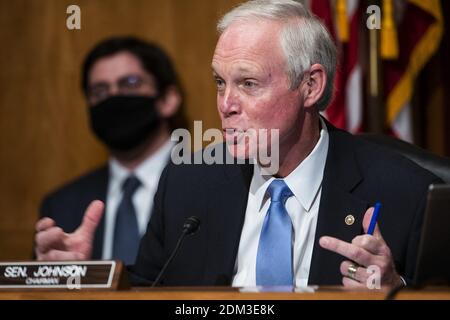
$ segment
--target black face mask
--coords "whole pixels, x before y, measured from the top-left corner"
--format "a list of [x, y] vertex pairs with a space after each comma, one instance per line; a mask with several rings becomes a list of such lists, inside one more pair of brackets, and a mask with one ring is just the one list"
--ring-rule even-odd
[[131, 96], [125, 95], [119, 96], [115, 95], [108, 98], [89, 108], [91, 128], [99, 139], [110, 148], [114, 150], [129, 151], [143, 143], [159, 126], [161, 121], [155, 106], [157, 98], [144, 96]]

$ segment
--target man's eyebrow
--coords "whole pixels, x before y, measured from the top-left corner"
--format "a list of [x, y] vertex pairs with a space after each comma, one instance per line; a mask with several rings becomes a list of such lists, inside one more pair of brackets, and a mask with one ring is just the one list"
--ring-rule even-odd
[[212, 75], [215, 77], [219, 77], [221, 76], [217, 73], [219, 72], [215, 72], [217, 71], [213, 68], [215, 67], [212, 67]]
[[[250, 67], [240, 66], [239, 66], [236, 71], [241, 74], [241, 75], [252, 74], [255, 72], [255, 69]], [[212, 73], [214, 77], [221, 77], [219, 73], [215, 69], [213, 65], [212, 68]]]

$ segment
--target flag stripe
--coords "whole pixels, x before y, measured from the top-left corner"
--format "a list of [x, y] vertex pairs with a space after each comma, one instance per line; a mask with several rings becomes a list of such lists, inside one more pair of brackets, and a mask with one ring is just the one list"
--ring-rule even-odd
[[333, 100], [326, 110], [325, 115], [329, 121], [339, 128], [346, 129], [352, 132], [358, 132], [362, 126], [362, 70], [359, 64], [359, 33], [361, 18], [360, 0], [346, 0], [345, 6], [346, 10], [346, 22], [349, 27], [349, 39], [345, 42], [340, 42], [337, 40], [333, 18], [334, 15], [332, 10], [331, 1], [317, 0], [313, 0], [311, 3], [311, 10], [322, 20], [333, 35], [338, 47], [339, 53], [338, 65], [335, 78], [335, 95]]
[[414, 36], [414, 38], [407, 37], [408, 43], [402, 43], [400, 46], [400, 62], [406, 62], [406, 68], [403, 70], [392, 66], [386, 70], [387, 74], [386, 82], [388, 95], [387, 98], [387, 119], [390, 124], [394, 122], [403, 106], [411, 100], [413, 86], [416, 76], [425, 64], [438, 48], [443, 30], [443, 23], [439, 0], [429, 0], [426, 5], [422, 5], [421, 2], [410, 0], [407, 7], [404, 20], [402, 24], [402, 36], [409, 35]]

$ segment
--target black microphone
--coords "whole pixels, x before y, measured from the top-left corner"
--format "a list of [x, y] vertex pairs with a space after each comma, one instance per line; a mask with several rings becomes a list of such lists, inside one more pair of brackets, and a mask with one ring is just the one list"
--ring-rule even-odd
[[183, 233], [185, 233], [185, 235], [191, 235], [195, 233], [198, 229], [200, 225], [200, 221], [198, 217], [194, 216], [190, 216], [185, 222], [183, 226]]
[[164, 265], [157, 277], [153, 283], [152, 286], [153, 287], [157, 286], [161, 280], [167, 268], [170, 263], [175, 257], [184, 239], [187, 235], [191, 235], [195, 233], [199, 228], [200, 224], [200, 221], [198, 217], [192, 216], [188, 218], [187, 218], [183, 226], [183, 230], [181, 235], [172, 253], [165, 264]]

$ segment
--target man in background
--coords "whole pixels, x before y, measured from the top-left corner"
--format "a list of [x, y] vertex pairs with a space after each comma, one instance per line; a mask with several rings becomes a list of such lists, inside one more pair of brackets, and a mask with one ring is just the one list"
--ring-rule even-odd
[[[132, 37], [119, 37], [109, 39], [98, 44], [87, 56], [84, 62], [82, 73], [82, 88], [87, 101], [91, 128], [100, 141], [107, 147], [110, 156], [107, 164], [71, 182], [46, 197], [41, 207], [41, 217], [48, 217], [48, 224], [59, 226], [53, 231], [59, 233], [74, 232], [82, 221], [85, 208], [93, 199], [102, 199], [105, 203], [105, 214], [94, 234], [89, 250], [93, 259], [118, 259], [130, 264], [134, 262], [141, 236], [145, 231], [153, 205], [153, 199], [161, 173], [169, 159], [173, 144], [170, 140], [171, 130], [185, 125], [181, 108], [182, 95], [177, 75], [169, 58], [163, 50], [155, 45]], [[65, 259], [64, 253], [58, 251], [47, 255], [36, 248], [37, 259]]]

